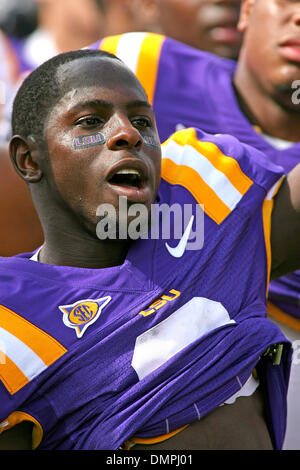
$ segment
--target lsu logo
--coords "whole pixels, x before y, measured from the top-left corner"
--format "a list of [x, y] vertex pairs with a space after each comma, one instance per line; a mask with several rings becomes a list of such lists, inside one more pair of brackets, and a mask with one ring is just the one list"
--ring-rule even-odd
[[75, 329], [77, 337], [81, 338], [88, 327], [96, 321], [100, 315], [103, 308], [110, 302], [111, 298], [110, 296], [106, 296], [95, 300], [89, 299], [81, 300], [69, 305], [63, 305], [58, 307], [63, 314], [63, 321], [65, 325], [71, 328]]
[[165, 305], [169, 302], [171, 302], [180, 296], [180, 292], [174, 289], [173, 289], [168, 292], [173, 295], [164, 295], [160, 298], [158, 299], [149, 306], [147, 310], [143, 311], [141, 311], [138, 313], [145, 317], [154, 313]]
[[104, 135], [100, 132], [97, 133], [88, 135], [84, 135], [80, 136], [74, 138], [72, 142], [72, 146], [75, 150], [78, 149], [82, 149], [87, 148], [93, 146], [100, 145], [104, 144], [106, 140]]

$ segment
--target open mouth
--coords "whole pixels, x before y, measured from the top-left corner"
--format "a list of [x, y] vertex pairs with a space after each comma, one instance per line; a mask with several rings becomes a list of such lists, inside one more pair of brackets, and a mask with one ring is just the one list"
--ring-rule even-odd
[[300, 63], [300, 39], [298, 38], [292, 38], [290, 39], [285, 41], [280, 44], [280, 50], [283, 57], [288, 60], [292, 62], [295, 62]]
[[141, 189], [144, 185], [144, 180], [142, 176], [138, 170], [130, 168], [123, 168], [116, 172], [108, 181], [110, 184], [126, 188], [132, 188]]

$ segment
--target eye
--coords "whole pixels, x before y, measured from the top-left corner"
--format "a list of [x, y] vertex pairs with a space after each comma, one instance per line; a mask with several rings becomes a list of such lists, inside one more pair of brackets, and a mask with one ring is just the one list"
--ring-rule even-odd
[[151, 121], [148, 117], [143, 117], [143, 116], [141, 117], [137, 117], [131, 120], [133, 126], [141, 128], [151, 127], [152, 126], [152, 122]]
[[76, 121], [76, 125], [78, 125], [82, 127], [92, 129], [98, 127], [103, 124], [103, 120], [96, 116], [88, 116], [80, 118]]

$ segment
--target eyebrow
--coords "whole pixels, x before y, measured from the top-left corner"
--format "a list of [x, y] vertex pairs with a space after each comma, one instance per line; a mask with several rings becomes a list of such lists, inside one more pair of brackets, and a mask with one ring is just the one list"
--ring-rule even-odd
[[112, 104], [104, 100], [96, 99], [94, 100], [92, 100], [82, 101], [76, 104], [69, 109], [70, 112], [75, 111], [81, 109], [85, 107], [104, 107], [108, 109], [112, 108]]
[[153, 109], [152, 108], [148, 101], [138, 100], [131, 102], [125, 107], [129, 108], [140, 107], [145, 107], [151, 109]]
[[[94, 100], [89, 100], [77, 103], [68, 110], [71, 112], [87, 107], [94, 107], [92, 108], [101, 107], [106, 108], [111, 110], [113, 106], [112, 103], [100, 99], [96, 99]], [[126, 108], [130, 109], [138, 107], [145, 107], [149, 109], [153, 109], [152, 108], [148, 101], [140, 100], [136, 100], [131, 102], [126, 105]]]

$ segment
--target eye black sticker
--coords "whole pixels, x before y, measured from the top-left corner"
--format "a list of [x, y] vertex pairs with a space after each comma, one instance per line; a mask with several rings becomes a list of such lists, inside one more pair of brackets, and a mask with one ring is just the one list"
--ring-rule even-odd
[[154, 148], [158, 148], [160, 147], [160, 143], [155, 137], [143, 134], [141, 134], [143, 138], [144, 144], [149, 147]]
[[100, 132], [97, 133], [88, 135], [84, 135], [80, 136], [74, 138], [72, 142], [72, 147], [76, 150], [78, 149], [82, 149], [98, 145], [103, 145], [106, 141], [104, 134]]

